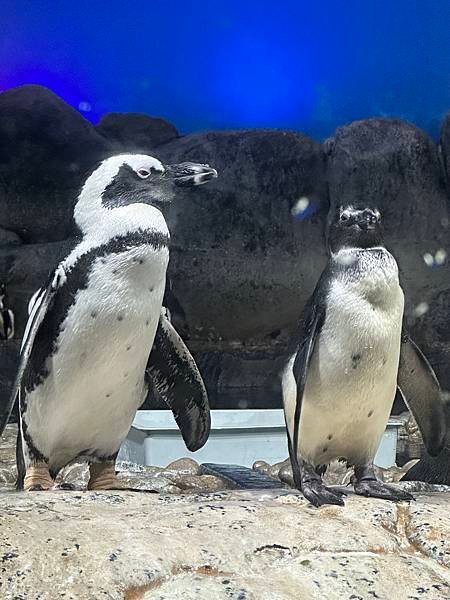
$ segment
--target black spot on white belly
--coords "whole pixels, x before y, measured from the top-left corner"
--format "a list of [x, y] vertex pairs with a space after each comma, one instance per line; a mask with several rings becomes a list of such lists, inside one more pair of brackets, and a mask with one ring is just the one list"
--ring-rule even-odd
[[97, 316], [97, 312], [96, 311], [92, 311], [91, 313], [91, 317], [94, 318], [98, 317]]
[[331, 435], [330, 433], [327, 438], [329, 440], [331, 440], [333, 437], [332, 433]]
[[109, 398], [111, 395], [110, 393], [106, 393], [105, 397]]
[[355, 369], [357, 368], [359, 363], [361, 359], [361, 354], [359, 353], [354, 353], [351, 358], [352, 362], [352, 368]]
[[329, 447], [325, 446], [322, 451], [323, 453], [327, 452], [328, 448]]
[[148, 319], [145, 324], [146, 324], [147, 328], [149, 326], [150, 322]]
[[371, 409], [368, 413], [367, 417], [368, 415], [368, 419], [369, 418], [372, 416], [374, 411], [372, 410]]
[[128, 345], [126, 348], [127, 351], [131, 350], [131, 345]]
[[124, 317], [122, 316], [124, 315], [120, 314], [117, 316], [117, 320], [120, 321], [122, 321]]

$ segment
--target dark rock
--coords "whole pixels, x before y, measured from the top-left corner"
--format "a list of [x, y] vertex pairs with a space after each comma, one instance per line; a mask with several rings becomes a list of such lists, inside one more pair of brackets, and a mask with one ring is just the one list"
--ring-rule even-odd
[[[214, 340], [249, 340], [273, 335], [296, 321], [299, 310], [312, 290], [324, 263], [323, 222], [327, 209], [324, 157], [320, 146], [305, 136], [287, 131], [254, 131], [222, 132], [185, 136], [158, 148], [157, 155], [165, 162], [197, 161], [211, 164], [219, 171], [219, 178], [203, 188], [187, 191], [169, 208], [167, 216], [172, 235], [172, 247], [169, 273], [172, 283], [172, 293], [185, 315], [185, 327], [191, 339]], [[291, 211], [301, 197], [309, 198], [310, 206], [303, 220], [292, 216]]]
[[22, 244], [22, 240], [18, 234], [12, 231], [7, 230], [0, 227], [0, 247], [5, 246], [18, 245]]
[[448, 112], [445, 117], [442, 124], [440, 136], [440, 143], [441, 155], [446, 178], [446, 181], [449, 193], [450, 193], [450, 112]]
[[102, 137], [88, 121], [48, 89], [34, 85], [25, 85], [0, 94], [0, 222], [2, 227], [16, 233], [25, 242], [45, 242], [61, 240], [73, 233], [74, 227], [72, 216], [73, 204], [83, 180], [84, 172], [96, 162], [111, 152], [110, 143]]
[[148, 116], [144, 114], [134, 113], [109, 113], [103, 116], [96, 128], [99, 133], [123, 150], [147, 153], [155, 147], [170, 141], [178, 137], [178, 133], [175, 127], [163, 119]]
[[[0, 421], [2, 419], [11, 391], [18, 366], [20, 345], [20, 340], [16, 339], [10, 340], [1, 340], [0, 343]], [[18, 418], [18, 408], [16, 405], [10, 419], [11, 422], [16, 422]]]

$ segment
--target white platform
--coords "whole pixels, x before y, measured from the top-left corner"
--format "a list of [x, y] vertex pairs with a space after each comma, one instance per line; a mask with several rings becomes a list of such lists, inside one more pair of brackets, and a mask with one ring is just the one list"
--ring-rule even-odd
[[[172, 461], [184, 456], [190, 456], [200, 463], [209, 462], [236, 464], [251, 467], [256, 460], [263, 460], [271, 464], [285, 460], [288, 456], [287, 442], [283, 412], [281, 409], [269, 409], [253, 410], [244, 409], [240, 410], [211, 410], [211, 432], [208, 442], [199, 451], [192, 453], [187, 450], [171, 411], [138, 411], [129, 434], [120, 451], [118, 459], [130, 461], [139, 464], [165, 466]], [[398, 423], [390, 420], [375, 458], [375, 464], [382, 467], [388, 467], [395, 464]]]

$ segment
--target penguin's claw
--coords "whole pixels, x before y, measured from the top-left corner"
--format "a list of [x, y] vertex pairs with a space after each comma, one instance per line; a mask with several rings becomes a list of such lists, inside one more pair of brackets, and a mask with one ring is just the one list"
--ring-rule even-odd
[[344, 502], [342, 496], [346, 495], [344, 491], [332, 489], [324, 485], [322, 481], [318, 480], [313, 480], [315, 481], [304, 482], [301, 490], [305, 498], [315, 507], [319, 507], [325, 504], [330, 504], [344, 506]]
[[379, 498], [396, 502], [405, 501], [412, 501], [416, 499], [413, 496], [407, 492], [399, 488], [385, 484], [382, 481], [370, 479], [372, 480], [363, 480], [355, 482], [354, 486], [354, 490], [357, 495], [361, 495], [367, 497]]

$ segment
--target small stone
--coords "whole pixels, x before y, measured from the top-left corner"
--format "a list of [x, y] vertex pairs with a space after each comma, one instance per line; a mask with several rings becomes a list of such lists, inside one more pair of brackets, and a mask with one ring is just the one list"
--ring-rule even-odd
[[266, 462], [262, 460], [258, 460], [252, 465], [253, 470], [259, 471], [265, 474], [268, 474], [271, 467], [271, 465]]
[[165, 474], [182, 475], [200, 475], [200, 467], [198, 463], [194, 460], [190, 458], [180, 458], [168, 464], [164, 470]]
[[89, 466], [87, 462], [75, 462], [63, 468], [58, 474], [56, 478], [55, 483], [59, 485], [63, 483], [72, 485], [77, 489], [85, 489], [89, 480], [90, 473], [89, 472]]
[[176, 477], [174, 476], [170, 477], [170, 480], [182, 490], [196, 492], [213, 492], [228, 489], [228, 484], [222, 479], [213, 475], [204, 474], [206, 475], [180, 475]]
[[276, 463], [270, 467], [267, 473], [266, 474], [274, 478], [278, 479], [279, 477], [279, 471], [286, 466], [290, 466], [290, 461], [291, 460], [287, 459], [286, 460]]
[[278, 475], [280, 480], [285, 483], [294, 488], [295, 486], [294, 480], [293, 477], [293, 473], [291, 465], [286, 465], [280, 469]]

